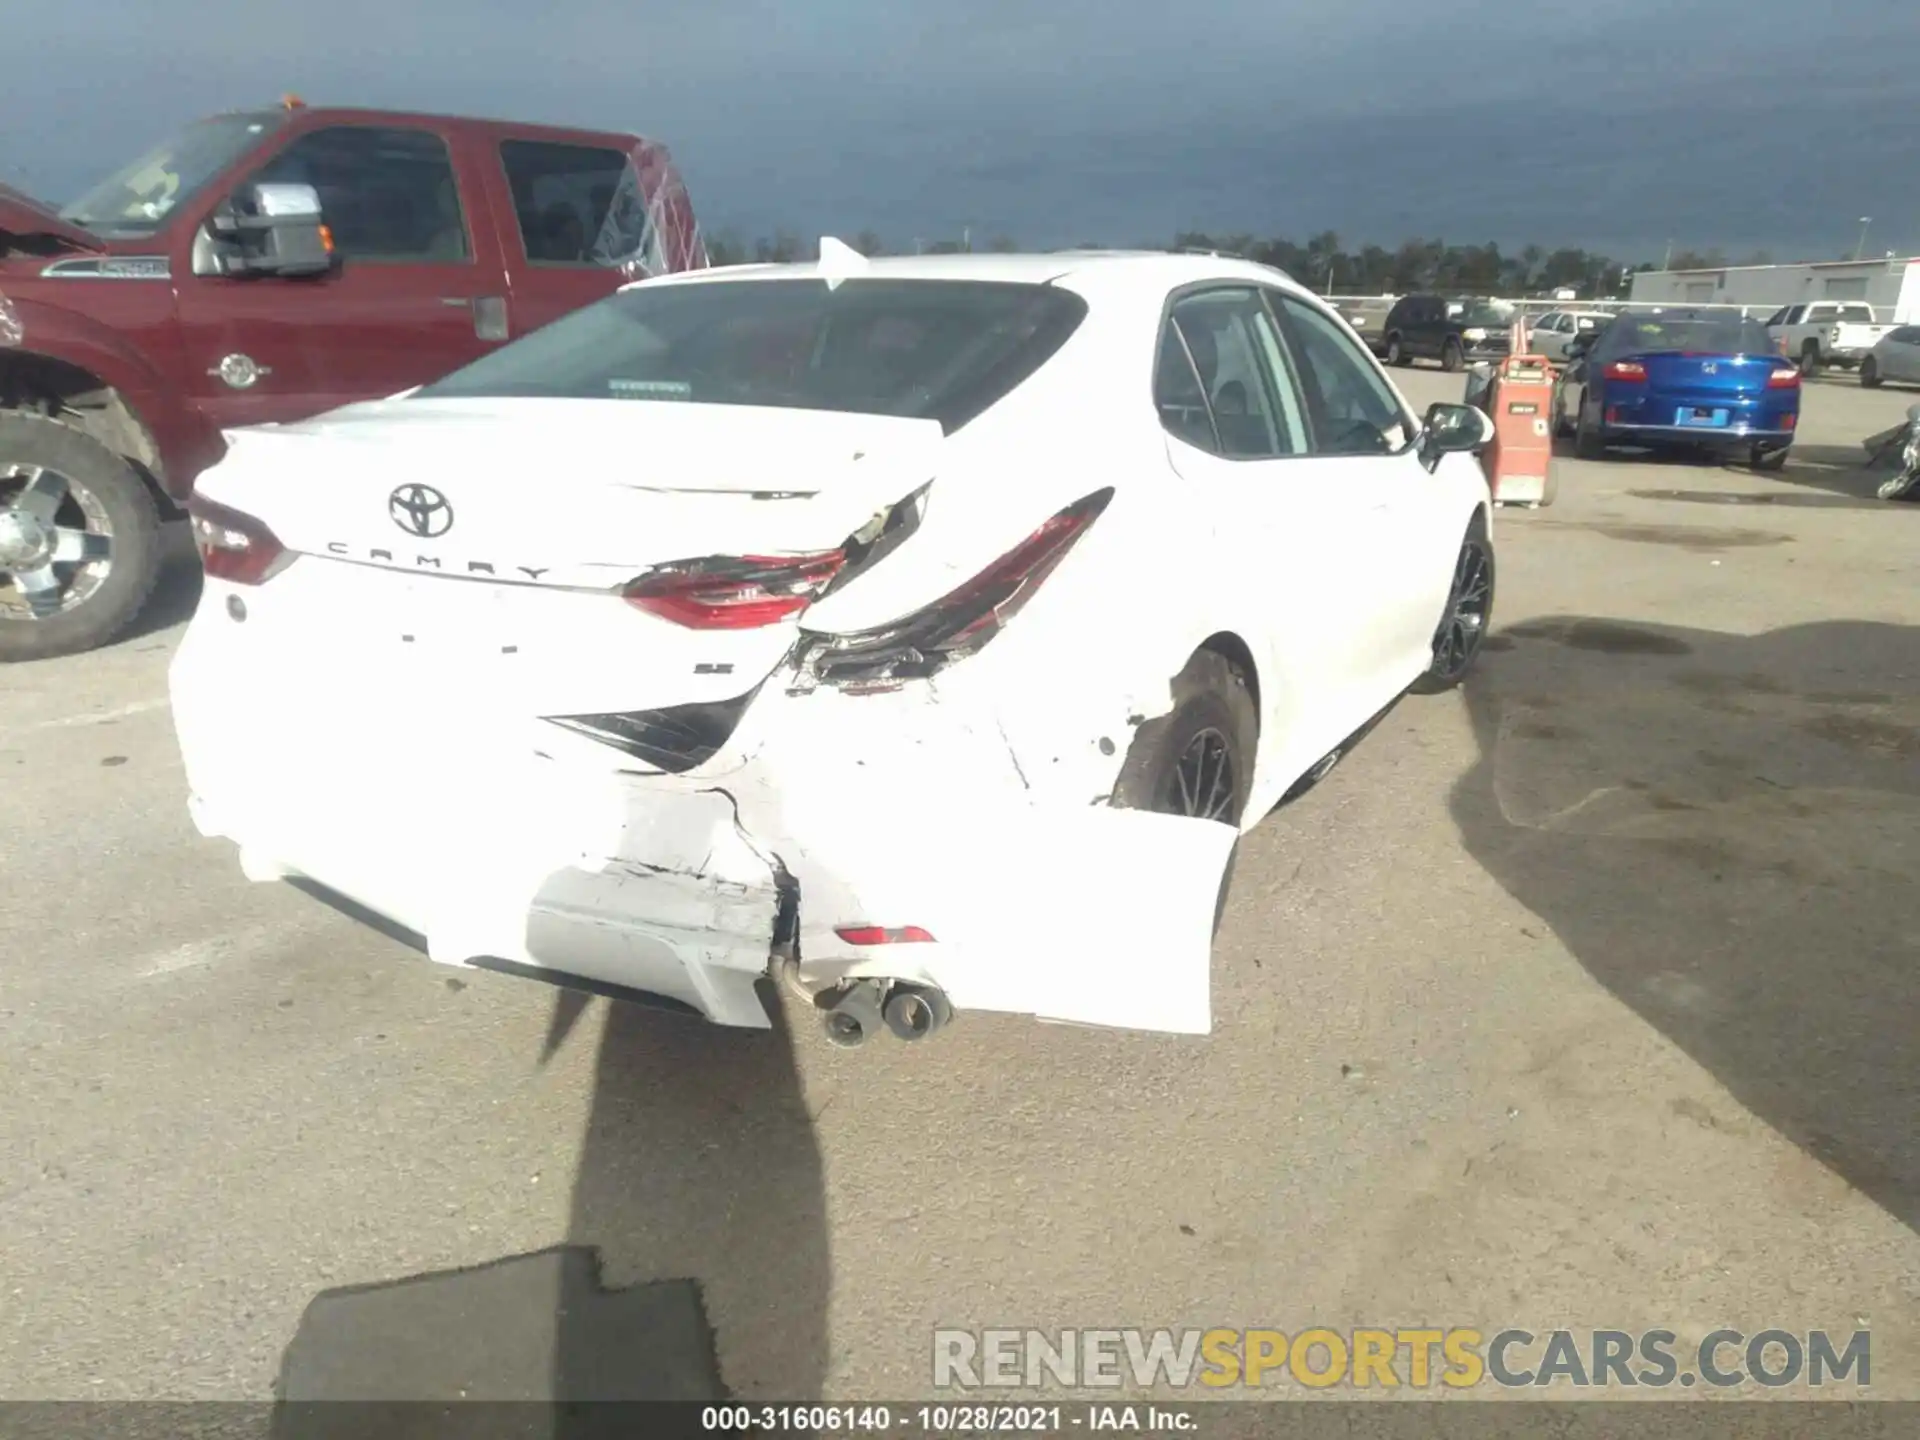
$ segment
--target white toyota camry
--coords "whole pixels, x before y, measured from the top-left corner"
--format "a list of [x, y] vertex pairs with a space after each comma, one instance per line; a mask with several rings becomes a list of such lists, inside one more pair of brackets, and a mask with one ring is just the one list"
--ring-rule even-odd
[[917, 1039], [969, 1008], [1164, 1032], [1210, 1029], [1210, 948], [1237, 835], [1328, 769], [1351, 738], [1408, 689], [1447, 689], [1467, 673], [1489, 624], [1494, 572], [1480, 411], [1441, 404], [1418, 417], [1336, 313], [1276, 270], [1214, 256], [1103, 253], [864, 260], [830, 239], [818, 264], [735, 268], [647, 280], [517, 341], [433, 385], [300, 424], [238, 431], [191, 506], [208, 583], [170, 672], [173, 708], [199, 829], [236, 842], [249, 877], [287, 880], [411, 935], [431, 959], [688, 1009], [726, 1026], [770, 1025], [769, 979], [807, 995], [841, 1044], [883, 1031]]

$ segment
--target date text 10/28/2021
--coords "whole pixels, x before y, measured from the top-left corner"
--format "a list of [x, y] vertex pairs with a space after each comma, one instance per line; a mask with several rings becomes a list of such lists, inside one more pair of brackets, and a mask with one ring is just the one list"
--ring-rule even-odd
[[843, 1435], [898, 1433], [932, 1435], [1042, 1434], [1081, 1431], [1157, 1432], [1167, 1434], [1195, 1434], [1199, 1427], [1192, 1408], [1140, 1403], [1089, 1403], [1037, 1405], [964, 1403], [903, 1405], [722, 1405], [701, 1407], [700, 1428], [705, 1433], [779, 1433]]

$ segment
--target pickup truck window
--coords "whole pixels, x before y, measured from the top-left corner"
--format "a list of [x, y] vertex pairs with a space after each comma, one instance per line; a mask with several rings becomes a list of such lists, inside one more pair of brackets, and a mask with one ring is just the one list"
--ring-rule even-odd
[[287, 122], [284, 111], [222, 115], [197, 122], [94, 186], [61, 211], [61, 217], [107, 238], [136, 237], [154, 233], [165, 223], [171, 212]]
[[417, 128], [341, 125], [315, 130], [296, 139], [251, 178], [258, 183], [309, 183], [318, 192], [326, 221], [342, 259], [363, 262], [462, 263], [472, 254], [447, 145], [439, 135]]
[[644, 250], [646, 213], [631, 175], [627, 157], [619, 151], [587, 146], [507, 139], [500, 146], [501, 159], [513, 198], [524, 255], [531, 264], [610, 266]]

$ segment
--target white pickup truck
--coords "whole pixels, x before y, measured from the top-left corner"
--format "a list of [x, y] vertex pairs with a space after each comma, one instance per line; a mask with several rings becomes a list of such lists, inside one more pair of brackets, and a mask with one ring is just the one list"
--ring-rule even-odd
[[1810, 377], [1829, 365], [1853, 370], [1894, 325], [1877, 323], [1873, 308], [1865, 302], [1812, 302], [1784, 307], [1768, 318], [1765, 326], [1781, 353], [1797, 361], [1802, 374]]

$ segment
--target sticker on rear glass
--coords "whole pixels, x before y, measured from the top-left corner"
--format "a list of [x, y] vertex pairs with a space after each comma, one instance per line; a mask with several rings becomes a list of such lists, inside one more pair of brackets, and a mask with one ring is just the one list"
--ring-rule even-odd
[[669, 399], [680, 400], [691, 399], [692, 385], [684, 382], [633, 380], [615, 378], [608, 381], [610, 391], [617, 397], [643, 399]]

